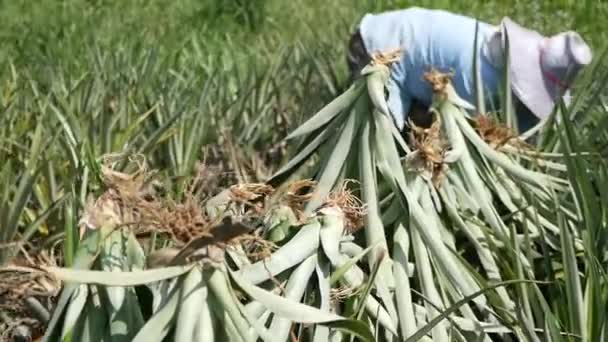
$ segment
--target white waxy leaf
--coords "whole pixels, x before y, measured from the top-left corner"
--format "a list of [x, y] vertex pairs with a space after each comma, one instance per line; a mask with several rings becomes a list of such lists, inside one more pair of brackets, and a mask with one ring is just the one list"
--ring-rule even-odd
[[[292, 273], [285, 289], [285, 299], [287, 299], [299, 303], [306, 289], [310, 285], [309, 281], [314, 271], [317, 264], [317, 259], [316, 255], [312, 255], [298, 266]], [[275, 314], [274, 318], [269, 329], [273, 334], [273, 340], [278, 342], [287, 341], [292, 323], [288, 318], [286, 318]]]
[[203, 282], [202, 271], [195, 266], [186, 276], [182, 285], [181, 294], [181, 299], [180, 308], [177, 315], [177, 320], [175, 341], [179, 341], [187, 342], [192, 341], [195, 334], [195, 328], [200, 319], [201, 314], [206, 302], [207, 292], [207, 287]]
[[408, 274], [406, 272], [408, 263], [409, 245], [409, 240], [404, 227], [400, 223], [395, 230], [393, 253], [395, 261], [393, 264], [393, 271], [395, 275], [396, 282], [395, 297], [397, 305], [397, 309], [399, 314], [399, 323], [403, 337], [406, 338], [412, 335], [416, 332], [417, 328], [414, 312], [410, 286]]
[[174, 318], [179, 304], [180, 292], [178, 289], [174, 289], [171, 294], [168, 301], [163, 304], [146, 323], [138, 333], [133, 340], [133, 342], [152, 342], [156, 341], [161, 342], [168, 333], [172, 325], [170, 323]]
[[282, 297], [258, 287], [253, 284], [246, 279], [240, 276], [235, 272], [231, 272], [232, 278], [242, 290], [255, 300], [263, 304], [276, 315], [294, 322], [303, 323], [321, 323], [335, 321], [345, 319], [338, 315], [326, 312], [322, 310]]
[[320, 232], [320, 239], [321, 245], [325, 254], [329, 260], [338, 260], [340, 256], [340, 240], [344, 231], [344, 216], [341, 212], [333, 215], [325, 215], [321, 218], [322, 226]]
[[60, 280], [67, 282], [123, 287], [134, 286], [152, 283], [168, 279], [174, 278], [187, 272], [194, 266], [187, 265], [185, 266], [175, 266], [141, 271], [123, 272], [92, 271], [88, 270], [80, 270], [56, 267], [45, 267], [44, 269]]
[[319, 236], [320, 226], [319, 221], [315, 220], [301, 228], [297, 234], [283, 246], [277, 250], [268, 258], [246, 266], [237, 272], [239, 276], [246, 279], [253, 284], [259, 284], [284, 271], [297, 265], [316, 252], [319, 245]]
[[388, 71], [387, 67], [380, 65], [371, 67], [376, 69], [369, 73], [366, 78], [367, 80], [367, 88], [369, 95], [369, 97], [374, 105], [381, 113], [385, 115], [390, 116], [390, 114], [384, 91], [386, 83], [388, 80]]
[[[319, 285], [319, 289], [321, 305], [320, 309], [327, 312], [330, 312], [331, 306], [331, 296], [330, 292], [331, 288], [330, 281], [330, 264], [326, 262], [322, 262], [317, 264], [315, 270]], [[329, 328], [321, 325], [316, 325], [314, 335], [313, 342], [324, 342], [329, 340]]]

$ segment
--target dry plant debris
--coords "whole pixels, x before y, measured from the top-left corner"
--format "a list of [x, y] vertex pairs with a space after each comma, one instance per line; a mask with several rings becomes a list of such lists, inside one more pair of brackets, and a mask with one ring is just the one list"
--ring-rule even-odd
[[61, 288], [62, 283], [43, 270], [44, 266], [58, 266], [55, 256], [43, 251], [30, 257], [24, 249], [21, 255], [10, 263], [0, 268], [0, 325], [0, 341], [8, 341], [17, 336], [23, 337], [36, 338], [43, 333], [43, 326], [48, 318], [50, 309], [55, 301]]
[[272, 252], [279, 248], [278, 246], [272, 242], [265, 239], [260, 235], [259, 230], [249, 234], [245, 234], [241, 236], [236, 238], [236, 241], [242, 246], [246, 247], [245, 253], [247, 257], [251, 262], [255, 262], [269, 258], [271, 256]]
[[239, 204], [243, 204], [254, 210], [254, 214], [259, 215], [264, 211], [265, 205], [265, 199], [275, 191], [271, 186], [261, 183], [252, 183], [250, 184], [240, 184], [234, 185], [229, 188], [230, 199], [234, 202]]
[[[441, 122], [436, 114], [433, 122], [429, 128], [418, 127], [414, 123], [410, 121], [410, 143], [417, 152], [418, 164], [416, 168], [420, 171], [425, 171], [430, 173], [432, 181], [435, 187], [438, 187], [443, 177], [445, 169], [444, 159], [448, 146], [447, 140], [441, 130]], [[417, 163], [414, 160], [414, 165]]]
[[[158, 233], [174, 243], [175, 247], [183, 249], [176, 255], [175, 259], [183, 260], [196, 252], [202, 252], [200, 257], [216, 261], [223, 256], [223, 251], [216, 250], [215, 245], [226, 241], [219, 239], [223, 232], [213, 231], [218, 225], [206, 216], [200, 201], [193, 193], [203, 178], [198, 175], [194, 177], [193, 181], [189, 184], [180, 201], [164, 198], [158, 195], [147, 185], [152, 173], [146, 170], [145, 162], [141, 162], [132, 174], [115, 171], [111, 166], [104, 165], [101, 170], [104, 182], [108, 189], [95, 201], [89, 201], [80, 222], [81, 236], [86, 229], [98, 229], [102, 227], [117, 229], [122, 228], [129, 228], [138, 236], [144, 235], [154, 232]], [[193, 246], [200, 247], [193, 250]], [[209, 247], [202, 251], [202, 247]]]
[[399, 48], [388, 50], [384, 52], [376, 52], [372, 53], [371, 58], [371, 65], [389, 65], [400, 60], [401, 56], [405, 49]]
[[431, 69], [430, 71], [424, 73], [424, 79], [429, 82], [431, 86], [434, 93], [441, 96], [447, 96], [446, 91], [447, 86], [450, 82], [453, 76], [453, 73], [443, 73], [435, 69]]
[[[265, 183], [248, 183], [233, 185], [205, 203], [195, 195], [204, 183], [204, 167], [199, 165], [199, 171], [188, 186], [180, 201], [164, 198], [156, 193], [149, 184], [150, 174], [144, 162], [139, 161], [135, 172], [128, 174], [114, 170], [112, 165], [104, 165], [101, 170], [107, 190], [94, 201], [90, 200], [80, 221], [82, 235], [86, 229], [97, 229], [103, 227], [131, 229], [137, 236], [146, 235], [155, 232], [172, 242], [179, 251], [169, 253], [170, 257], [162, 264], [172, 264], [195, 261], [221, 262], [225, 250], [231, 245], [240, 245], [250, 259], [264, 259], [277, 247], [263, 239], [259, 233], [259, 225], [272, 206], [268, 200], [279, 192]], [[362, 226], [365, 213], [364, 206], [356, 197], [345, 182], [339, 190], [331, 193], [324, 206], [337, 208], [345, 216], [347, 232], [353, 232]], [[304, 222], [306, 218], [303, 209], [306, 202], [311, 198], [315, 185], [311, 179], [292, 183], [276, 197], [279, 204], [288, 206], [299, 216], [299, 221]], [[210, 216], [205, 210], [205, 205], [210, 203], [224, 207], [218, 215]]]
[[512, 129], [501, 123], [485, 115], [477, 115], [475, 119], [475, 126], [476, 130], [482, 139], [492, 147], [492, 148], [497, 149], [508, 144], [516, 147], [529, 149], [530, 147], [514, 133]]
[[170, 263], [170, 265], [176, 265], [193, 262], [201, 261], [204, 263], [218, 264], [224, 261], [224, 253], [228, 246], [245, 240], [244, 236], [253, 232], [255, 228], [246, 222], [238, 221], [226, 216], [221, 223], [211, 226], [205, 234], [195, 238], [185, 245]]
[[180, 244], [186, 244], [196, 237], [204, 236], [208, 234], [210, 223], [202, 209], [198, 200], [193, 196], [192, 191], [202, 179], [196, 176], [184, 195], [184, 199], [179, 203], [169, 199], [164, 199], [154, 193], [150, 186], [148, 181], [153, 173], [146, 170], [145, 162], [141, 162], [134, 173], [128, 174], [113, 170], [110, 166], [104, 165], [101, 170], [104, 182], [108, 189], [95, 201], [90, 201], [85, 208], [81, 221], [81, 229], [96, 229], [106, 225], [116, 228], [126, 226], [132, 229], [137, 234], [145, 234], [154, 231], [162, 234], [166, 234], [174, 241]]
[[308, 179], [295, 181], [288, 185], [284, 195], [280, 199], [280, 201], [285, 203], [289, 207], [290, 207], [296, 216], [299, 222], [303, 222], [307, 219], [304, 210], [306, 203], [312, 199], [316, 183], [315, 181]]
[[[500, 123], [485, 115], [477, 114], [474, 120], [476, 129], [481, 138], [493, 148], [498, 149], [506, 144], [510, 144], [516, 147], [526, 148], [530, 147], [526, 143], [517, 137], [513, 130], [505, 125]], [[432, 69], [424, 74], [424, 79], [429, 82], [436, 96], [445, 97], [447, 96], [447, 87], [453, 77], [454, 73], [443, 73], [433, 69]]]
[[354, 296], [355, 296], [363, 290], [362, 286], [357, 287], [340, 286], [334, 287], [330, 289], [330, 300], [335, 303], [341, 303], [345, 300]]
[[353, 194], [352, 190], [347, 186], [355, 181], [347, 180], [342, 183], [339, 189], [330, 193], [324, 207], [334, 207], [340, 210], [343, 214], [345, 218], [346, 232], [351, 233], [355, 232], [363, 226], [366, 213], [366, 209], [363, 202]]
[[[347, 232], [352, 233], [359, 229], [363, 226], [366, 210], [362, 201], [354, 194], [349, 185], [356, 181], [350, 180], [346, 180], [335, 190], [330, 192], [324, 203], [319, 209], [328, 208], [334, 208], [342, 215], [344, 215]], [[315, 181], [308, 179], [295, 181], [287, 186], [285, 192], [279, 199], [281, 204], [286, 204], [295, 214], [299, 222], [303, 223], [307, 218], [304, 212], [305, 205], [314, 195], [316, 185]]]

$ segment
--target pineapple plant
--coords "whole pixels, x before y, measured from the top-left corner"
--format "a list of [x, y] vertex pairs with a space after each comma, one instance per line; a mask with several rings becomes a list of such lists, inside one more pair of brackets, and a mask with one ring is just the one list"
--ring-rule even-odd
[[[150, 195], [146, 181], [102, 167], [109, 190], [94, 203], [83, 219], [82, 241], [72, 268], [47, 267], [47, 272], [65, 283], [46, 336], [47, 340], [222, 341], [285, 341], [290, 340], [337, 341], [356, 338], [365, 341], [536, 340], [548, 330], [554, 340], [565, 334], [555, 320], [550, 320], [551, 305], [545, 300], [541, 268], [552, 274], [576, 271], [576, 258], [583, 250], [585, 241], [576, 226], [580, 221], [577, 198], [571, 195], [573, 184], [566, 172], [569, 167], [525, 142], [526, 134], [521, 135], [502, 125], [496, 118], [461, 99], [451, 86], [449, 75], [430, 71], [426, 76], [435, 94], [429, 113], [434, 120], [429, 128], [412, 126], [407, 140], [392, 122], [384, 94], [394, 55], [378, 55], [348, 89], [293, 131], [286, 141], [299, 140], [297, 153], [264, 184], [236, 184], [203, 203], [188, 195], [183, 203], [169, 203]], [[143, 230], [169, 244], [157, 250], [154, 238], [147, 248], [140, 237]], [[582, 295], [580, 281], [568, 282], [569, 298]], [[559, 268], [545, 262], [548, 255], [565, 255]]]

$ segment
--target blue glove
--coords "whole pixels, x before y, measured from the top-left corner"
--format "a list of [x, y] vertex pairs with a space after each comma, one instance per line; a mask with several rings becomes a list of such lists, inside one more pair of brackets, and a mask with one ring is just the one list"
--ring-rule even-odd
[[[376, 52], [385, 52], [400, 48], [404, 50], [400, 61], [391, 65], [391, 78], [387, 86], [389, 94], [388, 105], [398, 127], [403, 129], [413, 98], [425, 105], [430, 105], [432, 100], [432, 90], [428, 82], [423, 79], [423, 74], [433, 68], [442, 72], [455, 72], [452, 83], [460, 97], [474, 105], [475, 99], [473, 60], [476, 20], [471, 18], [439, 10], [430, 10], [418, 8], [410, 8], [405, 10], [387, 12], [380, 14], [368, 14], [363, 17], [359, 29], [368, 54]], [[498, 32], [498, 28], [487, 23], [479, 22], [478, 41], [478, 48], [480, 52], [480, 67], [483, 85], [486, 90], [486, 97], [492, 98], [498, 94], [498, 86], [502, 70], [499, 54], [488, 43], [493, 35]]]

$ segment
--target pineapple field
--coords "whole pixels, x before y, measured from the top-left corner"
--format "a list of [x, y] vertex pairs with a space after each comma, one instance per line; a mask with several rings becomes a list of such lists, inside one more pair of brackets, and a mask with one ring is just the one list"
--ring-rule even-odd
[[[239, 0], [29, 1], [0, 2], [0, 162], [0, 341], [277, 341], [591, 341], [606, 341], [608, 336], [608, 92], [607, 4], [591, 1], [484, 2], [450, 1], [321, 1]], [[536, 29], [552, 32], [569, 27], [580, 31], [595, 49], [593, 62], [576, 81], [571, 105], [559, 104], [550, 116], [527, 131], [519, 131], [510, 90], [500, 93], [501, 111], [488, 110], [477, 54], [473, 60], [476, 101], [466, 102], [452, 86], [453, 75], [430, 69], [423, 77], [434, 93], [426, 124], [409, 121], [407, 130], [399, 130], [391, 118], [386, 93], [392, 65], [404, 51], [377, 53], [355, 78], [348, 77], [345, 48], [354, 25], [363, 14], [413, 5], [449, 9], [494, 22], [507, 14]], [[509, 89], [508, 67], [502, 78], [503, 89]]]

